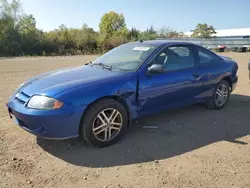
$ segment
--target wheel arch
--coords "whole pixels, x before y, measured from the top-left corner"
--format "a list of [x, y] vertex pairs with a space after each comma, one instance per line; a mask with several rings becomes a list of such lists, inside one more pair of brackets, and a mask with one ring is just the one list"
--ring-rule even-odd
[[227, 82], [228, 82], [230, 89], [230, 93], [232, 90], [232, 86], [233, 88], [232, 83], [232, 78], [231, 80], [230, 76], [227, 76], [221, 79], [224, 80]]
[[[86, 106], [86, 108], [83, 113], [82, 116], [80, 124], [81, 124], [82, 121], [84, 117], [87, 112], [88, 109], [93, 105], [99, 102], [100, 101], [108, 99], [112, 99], [118, 102], [123, 105], [127, 113], [128, 119], [128, 125], [131, 125], [132, 120], [131, 113], [129, 109], [129, 107], [125, 99], [120, 96], [112, 95], [108, 96], [104, 96], [93, 101]], [[79, 124], [79, 133], [81, 132], [80, 130], [81, 126]]]

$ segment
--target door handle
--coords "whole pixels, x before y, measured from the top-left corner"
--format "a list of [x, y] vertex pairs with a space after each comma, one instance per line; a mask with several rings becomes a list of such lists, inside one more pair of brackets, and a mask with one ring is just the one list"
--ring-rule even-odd
[[197, 81], [199, 80], [204, 76], [199, 74], [199, 73], [193, 73], [192, 75], [194, 79], [192, 79]]

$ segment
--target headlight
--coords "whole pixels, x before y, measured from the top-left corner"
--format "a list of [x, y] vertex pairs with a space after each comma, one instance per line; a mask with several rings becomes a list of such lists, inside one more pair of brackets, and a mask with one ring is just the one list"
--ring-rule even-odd
[[29, 101], [27, 106], [30, 108], [37, 109], [47, 109], [45, 110], [56, 109], [60, 108], [64, 105], [63, 104], [62, 102], [52, 98], [44, 96], [40, 96], [36, 95], [37, 96], [33, 96]]

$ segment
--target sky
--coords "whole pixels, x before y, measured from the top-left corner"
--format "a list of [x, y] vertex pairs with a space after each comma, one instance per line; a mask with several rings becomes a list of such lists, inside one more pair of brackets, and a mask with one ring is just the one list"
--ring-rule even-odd
[[122, 13], [125, 17], [126, 23], [128, 28], [135, 27], [140, 30], [144, 30], [148, 27], [152, 25], [155, 29], [159, 29], [163, 26], [168, 26], [178, 31], [187, 32], [195, 28], [198, 23], [206, 23], [213, 26], [218, 29], [250, 28], [250, 0], [22, 0], [23, 11], [27, 14], [33, 14], [36, 20], [38, 28], [47, 31], [52, 30], [63, 24], [68, 27], [79, 28], [85, 23], [90, 27], [98, 31], [100, 19], [102, 15], [110, 11], [114, 11], [118, 13]]

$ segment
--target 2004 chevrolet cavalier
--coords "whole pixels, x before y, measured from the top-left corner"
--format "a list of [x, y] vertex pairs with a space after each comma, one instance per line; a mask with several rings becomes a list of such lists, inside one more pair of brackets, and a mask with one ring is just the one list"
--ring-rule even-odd
[[37, 76], [22, 84], [14, 93], [10, 98], [7, 105], [10, 116], [15, 119], [19, 126], [31, 133], [46, 138], [61, 139], [80, 136], [92, 145], [102, 147], [116, 143], [124, 134], [131, 121], [137, 118], [172, 108], [203, 102], [213, 109], [220, 109], [224, 107], [228, 100], [230, 93], [234, 89], [237, 82], [237, 71], [238, 67], [236, 62], [229, 58], [220, 56], [200, 46], [194, 44], [182, 42], [152, 41], [139, 41], [141, 42], [128, 43], [112, 50], [97, 59], [92, 63], [79, 67], [54, 71]]

